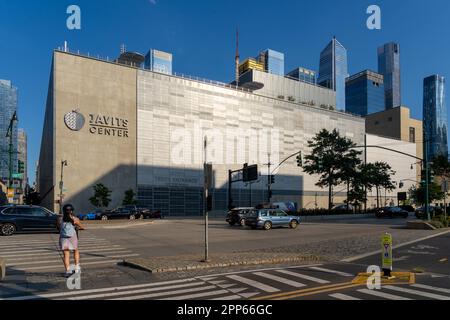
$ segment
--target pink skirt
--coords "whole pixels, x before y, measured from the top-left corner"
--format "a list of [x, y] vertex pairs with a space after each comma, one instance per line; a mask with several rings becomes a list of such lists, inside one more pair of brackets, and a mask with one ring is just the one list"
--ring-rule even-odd
[[59, 242], [60, 246], [60, 250], [63, 251], [67, 250], [72, 251], [78, 250], [78, 239], [77, 235], [72, 236], [74, 237], [68, 238], [64, 238], [60, 237], [60, 241]]

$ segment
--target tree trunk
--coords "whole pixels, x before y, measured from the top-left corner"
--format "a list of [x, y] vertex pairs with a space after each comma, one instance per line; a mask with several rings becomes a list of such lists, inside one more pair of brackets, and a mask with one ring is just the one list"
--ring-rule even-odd
[[376, 190], [377, 205], [377, 209], [379, 209], [379, 188], [377, 185]]
[[330, 182], [329, 187], [329, 201], [328, 210], [331, 211], [332, 209], [332, 185]]
[[350, 187], [350, 183], [348, 179], [347, 184], [347, 214], [349, 211], [349, 197]]

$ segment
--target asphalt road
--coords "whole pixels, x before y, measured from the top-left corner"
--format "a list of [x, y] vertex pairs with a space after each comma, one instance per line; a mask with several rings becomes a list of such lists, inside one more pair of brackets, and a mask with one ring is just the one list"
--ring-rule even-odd
[[[154, 274], [117, 265], [125, 257], [148, 257], [175, 256], [181, 254], [201, 254], [203, 249], [203, 222], [199, 219], [174, 219], [151, 222], [147, 221], [99, 223], [87, 224], [88, 230], [81, 235], [82, 257], [82, 291], [68, 291], [66, 280], [61, 277], [62, 263], [60, 254], [57, 250], [57, 235], [39, 234], [26, 234], [0, 239], [0, 255], [8, 258], [8, 276], [5, 282], [0, 283], [0, 298], [23, 299], [176, 299], [259, 299], [264, 297], [274, 299], [374, 299], [399, 297], [410, 298], [441, 298], [450, 296], [450, 274], [448, 266], [449, 234], [416, 243], [394, 250], [395, 270], [409, 271], [415, 268], [422, 268], [424, 273], [416, 275], [417, 286], [401, 292], [388, 288], [383, 297], [365, 292], [363, 287], [350, 286], [352, 280], [358, 273], [366, 271], [368, 265], [380, 265], [379, 253], [350, 262], [340, 260], [379, 249], [379, 237], [386, 231], [393, 235], [395, 244], [434, 235], [441, 231], [406, 230], [404, 219], [380, 220], [365, 217], [364, 219], [324, 220], [303, 223], [297, 230], [275, 229], [268, 232], [228, 226], [221, 220], [212, 219], [210, 227], [211, 252], [224, 252], [294, 248], [300, 252], [306, 247], [310, 250], [324, 253], [339, 252], [333, 262], [314, 265], [270, 265], [254, 267], [238, 267], [190, 272]], [[420, 296], [416, 291], [427, 292]]]

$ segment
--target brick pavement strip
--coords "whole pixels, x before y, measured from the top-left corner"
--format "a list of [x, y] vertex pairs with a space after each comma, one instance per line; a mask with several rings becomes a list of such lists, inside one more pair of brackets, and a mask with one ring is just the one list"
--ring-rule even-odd
[[123, 261], [123, 265], [130, 267], [139, 269], [154, 273], [174, 272], [216, 268], [220, 268], [236, 266], [287, 263], [293, 262], [298, 263], [324, 262], [324, 259], [315, 255], [303, 255], [288, 253], [265, 253], [241, 252], [239, 253], [231, 253], [216, 255], [211, 255], [208, 262], [201, 262], [200, 255], [189, 255], [165, 257], [160, 257], [129, 259]]

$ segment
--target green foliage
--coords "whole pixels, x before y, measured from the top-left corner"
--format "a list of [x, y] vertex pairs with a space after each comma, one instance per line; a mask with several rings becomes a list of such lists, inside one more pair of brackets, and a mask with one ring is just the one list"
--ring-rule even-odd
[[432, 162], [431, 169], [434, 171], [435, 175], [444, 178], [450, 178], [450, 163], [447, 157], [446, 157], [442, 155], [439, 155], [434, 158]]
[[342, 137], [336, 129], [331, 132], [323, 128], [312, 140], [308, 141], [308, 146], [311, 150], [311, 154], [304, 157], [305, 161], [302, 167], [305, 172], [311, 175], [319, 175], [319, 181], [315, 184], [322, 188], [329, 187], [329, 210], [332, 206], [332, 188], [343, 183], [350, 183], [351, 177], [357, 166], [361, 163], [360, 156], [363, 152], [354, 150], [356, 144], [346, 137]]
[[429, 223], [436, 228], [441, 229], [439, 228], [444, 228], [444, 226], [442, 222], [437, 220], [434, 220]]
[[98, 208], [106, 208], [110, 205], [111, 200], [110, 196], [112, 191], [107, 188], [107, 187], [100, 183], [99, 183], [94, 186], [93, 185], [94, 192], [94, 196], [89, 199], [90, 203], [94, 206]]
[[6, 205], [8, 202], [7, 196], [0, 188], [0, 205]]
[[130, 190], [125, 191], [125, 195], [124, 199], [122, 203], [122, 205], [135, 205], [137, 204], [137, 200], [135, 200], [136, 193], [135, 193], [133, 189], [128, 189]]
[[[411, 187], [409, 191], [411, 199], [413, 199], [415, 203], [422, 205], [426, 204], [425, 203], [425, 184], [420, 184], [420, 186], [419, 187], [415, 186]], [[432, 203], [432, 202], [442, 200], [444, 197], [444, 192], [442, 192], [441, 188], [442, 187], [435, 183], [430, 183], [429, 186], [429, 202]]]

